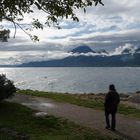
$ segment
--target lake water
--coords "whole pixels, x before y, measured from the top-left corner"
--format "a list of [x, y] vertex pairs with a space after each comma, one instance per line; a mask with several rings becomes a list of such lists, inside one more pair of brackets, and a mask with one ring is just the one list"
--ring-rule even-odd
[[6, 74], [6, 75], [9, 79], [13, 80], [16, 86], [17, 87], [21, 89], [29, 89], [45, 91], [70, 92], [68, 93], [92, 93], [107, 92], [108, 90], [108, 85], [112, 83], [116, 85], [116, 89], [120, 92], [135, 92], [140, 90], [140, 67], [133, 68], [129, 67], [87, 67], [81, 68], [77, 67], [71, 68], [67, 67], [65, 68], [0, 68], [0, 73]]

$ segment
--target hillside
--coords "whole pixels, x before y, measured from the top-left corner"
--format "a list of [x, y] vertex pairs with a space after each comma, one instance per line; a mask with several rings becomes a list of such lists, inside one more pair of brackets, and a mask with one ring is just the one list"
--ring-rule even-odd
[[72, 56], [66, 57], [62, 59], [49, 60], [49, 61], [34, 62], [24, 63], [20, 65], [17, 66], [20, 67], [130, 67], [136, 67], [140, 66], [140, 56], [139, 49], [136, 49], [136, 51], [132, 53], [131, 51], [133, 50], [129, 49], [125, 49], [118, 55], [109, 55], [109, 54], [106, 50], [102, 50], [97, 52], [93, 51], [92, 49], [87, 46], [80, 46], [68, 52], [72, 53]]

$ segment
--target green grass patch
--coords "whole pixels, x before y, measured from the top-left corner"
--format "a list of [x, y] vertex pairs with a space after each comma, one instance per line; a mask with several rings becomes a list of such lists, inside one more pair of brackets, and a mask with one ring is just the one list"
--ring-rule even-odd
[[120, 104], [118, 108], [118, 112], [121, 114], [123, 114], [131, 117], [140, 118], [140, 109], [137, 109], [133, 107], [122, 104]]
[[[19, 93], [29, 95], [41, 97], [49, 98], [59, 102], [66, 102], [77, 105], [91, 108], [96, 109], [103, 110], [104, 108], [103, 102], [105, 102], [101, 99], [82, 99], [77, 97], [77, 96], [70, 94], [57, 93], [49, 92], [36, 91], [28, 90], [20, 90], [16, 93]], [[120, 103], [118, 110], [119, 113], [125, 115], [132, 117], [139, 118], [140, 118], [140, 109], [137, 109], [133, 107], [128, 106], [121, 104]]]
[[[13, 129], [13, 130], [29, 136], [30, 138], [30, 140], [107, 140], [105, 139], [110, 140], [114, 139], [108, 136], [104, 136], [100, 135], [100, 133], [91, 129], [83, 127], [80, 126], [68, 121], [61, 118], [57, 118], [53, 116], [47, 116], [42, 118], [34, 117], [34, 115], [32, 115], [36, 112], [24, 106], [17, 104], [18, 103], [1, 102], [0, 105], [0, 129], [2, 128], [6, 128]], [[16, 139], [12, 139], [9, 135], [9, 138], [7, 134], [2, 134], [0, 131], [0, 139], [5, 140], [14, 140]]]
[[40, 97], [43, 97], [52, 99], [59, 102], [65, 102], [78, 105], [81, 106], [89, 107], [92, 108], [97, 109], [101, 109], [105, 108], [103, 106], [103, 101], [101, 100], [91, 100], [81, 99], [77, 97], [72, 94], [59, 93], [49, 92], [38, 91], [28, 90], [20, 90], [16, 93], [19, 93], [29, 95]]

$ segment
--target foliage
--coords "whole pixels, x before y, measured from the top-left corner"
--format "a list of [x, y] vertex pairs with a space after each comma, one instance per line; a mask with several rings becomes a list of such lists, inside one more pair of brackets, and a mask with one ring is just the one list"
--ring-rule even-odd
[[12, 22], [15, 28], [15, 34], [16, 32], [16, 28], [17, 26], [23, 30], [23, 31], [29, 35], [31, 39], [35, 41], [39, 39], [35, 36], [32, 36], [26, 29], [32, 30], [34, 28], [39, 29], [43, 29], [43, 23], [42, 23], [37, 19], [33, 19], [33, 21], [29, 28], [24, 29], [24, 25], [20, 24], [20, 21], [24, 20], [25, 13], [26, 14], [34, 13], [37, 10], [46, 13], [46, 19], [45, 24], [49, 25], [47, 26], [52, 26], [52, 25], [58, 28], [60, 28], [59, 25], [59, 19], [61, 19], [66, 18], [66, 19], [70, 18], [75, 21], [79, 21], [78, 17], [76, 16], [75, 9], [79, 9], [82, 8], [86, 13], [86, 7], [95, 5], [96, 6], [99, 2], [99, 4], [104, 5], [102, 2], [102, 0], [13, 0], [1, 0], [0, 3], [0, 21], [1, 23], [4, 19], [5, 20]]
[[5, 75], [1, 74], [0, 77], [0, 101], [4, 99], [6, 99], [13, 95], [16, 91], [16, 88], [11, 80], [7, 79]]
[[10, 31], [11, 30], [2, 29], [4, 30], [0, 30], [0, 40], [3, 42], [7, 42], [9, 37]]

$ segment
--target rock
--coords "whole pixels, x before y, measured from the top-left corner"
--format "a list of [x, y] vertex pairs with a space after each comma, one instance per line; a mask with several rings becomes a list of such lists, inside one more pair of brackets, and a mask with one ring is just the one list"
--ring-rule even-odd
[[137, 91], [136, 94], [140, 94], [140, 91]]
[[130, 101], [134, 103], [136, 103], [140, 104], [140, 94], [136, 94], [131, 96], [127, 99]]
[[127, 94], [121, 93], [119, 94], [121, 98], [127, 98], [131, 95], [129, 94]]

